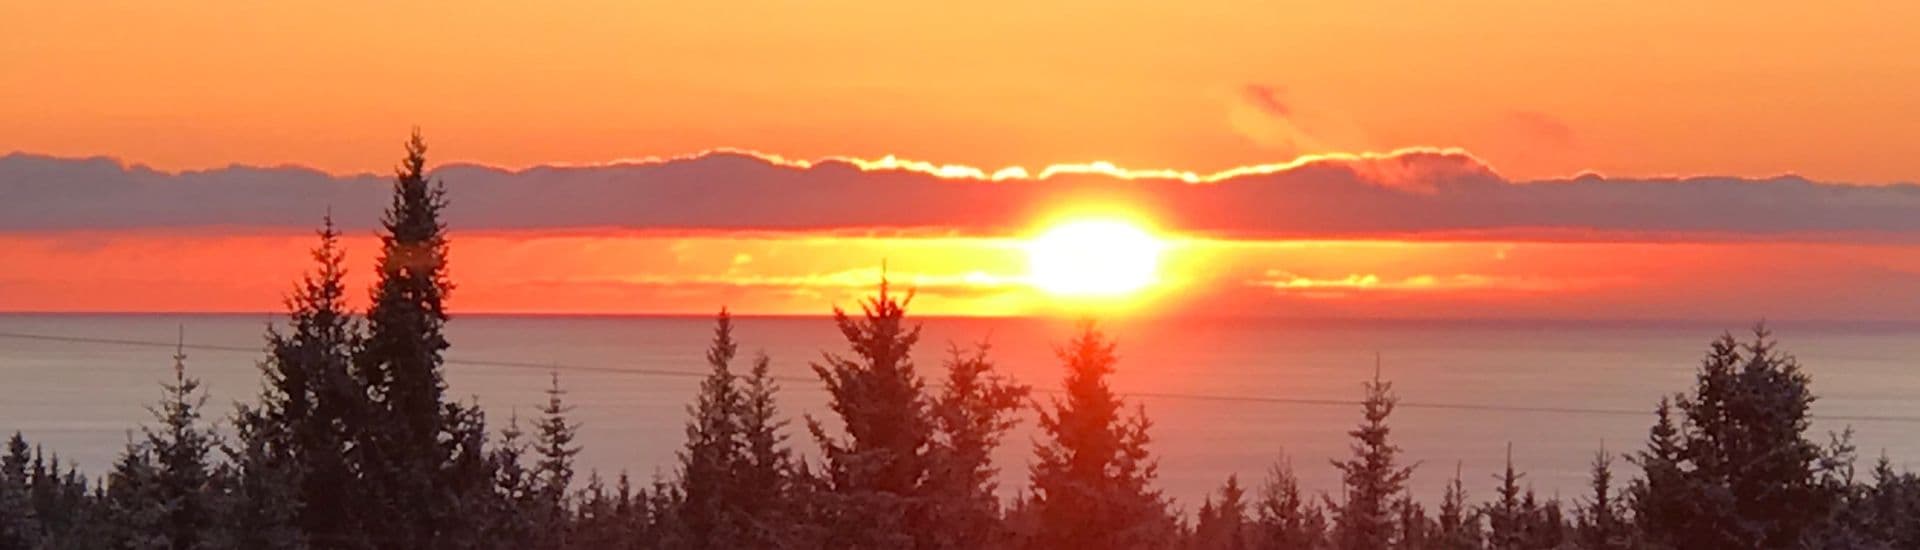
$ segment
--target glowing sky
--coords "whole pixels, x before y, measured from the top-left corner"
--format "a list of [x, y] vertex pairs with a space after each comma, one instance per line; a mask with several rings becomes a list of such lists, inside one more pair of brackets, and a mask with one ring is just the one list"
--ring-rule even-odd
[[[1133, 308], [1315, 316], [1501, 317], [1920, 318], [1920, 232], [1904, 224], [1920, 207], [1907, 189], [1877, 195], [1844, 186], [1914, 182], [1920, 170], [1920, 4], [1895, 2], [1557, 2], [965, 2], [491, 2], [439, 3], [182, 1], [170, 3], [0, 0], [0, 151], [32, 154], [0, 169], [0, 191], [16, 197], [0, 227], [0, 310], [270, 310], [305, 262], [306, 230], [326, 207], [365, 218], [379, 202], [290, 192], [271, 183], [347, 189], [389, 169], [410, 126], [425, 128], [436, 160], [510, 169], [691, 156], [722, 147], [795, 158], [915, 159], [994, 174], [1005, 168], [1095, 162], [1205, 174], [1329, 155], [1376, 153], [1389, 160], [1351, 169], [1355, 187], [1305, 201], [1283, 184], [1234, 183], [1216, 194], [1155, 191], [1119, 197], [1119, 208], [1149, 218], [1172, 244], [1164, 253], [1164, 281]], [[924, 312], [1028, 315], [1062, 308], [1025, 285], [1021, 238], [1076, 202], [1037, 190], [1047, 181], [1012, 177], [966, 212], [942, 193], [910, 191], [872, 215], [792, 202], [737, 214], [670, 193], [517, 203], [514, 194], [466, 194], [481, 205], [545, 204], [547, 217], [456, 211], [456, 306], [469, 311], [706, 313], [726, 302], [747, 313], [818, 313], [868, 287], [881, 259], [921, 290]], [[250, 219], [176, 191], [222, 182], [264, 182], [253, 203], [281, 209]], [[497, 174], [472, 167], [443, 173], [460, 204], [460, 184], [536, 185], [547, 172]], [[145, 167], [127, 187], [155, 190], [158, 203], [75, 189]], [[882, 163], [854, 178], [789, 176], [813, 184], [894, 185]], [[350, 220], [350, 251], [362, 272], [374, 251], [364, 219]], [[234, 165], [312, 167], [318, 174], [223, 169]], [[36, 164], [41, 159], [114, 158], [108, 165]], [[880, 238], [848, 237], [875, 225], [896, 226]], [[1729, 176], [1682, 186], [1661, 177]], [[1391, 152], [1450, 151], [1434, 159]]]

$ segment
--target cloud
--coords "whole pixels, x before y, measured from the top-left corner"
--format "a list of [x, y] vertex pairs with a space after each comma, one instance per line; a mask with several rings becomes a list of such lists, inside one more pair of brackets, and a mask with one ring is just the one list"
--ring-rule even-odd
[[1505, 127], [1513, 133], [1526, 138], [1532, 142], [1552, 148], [1565, 148], [1573, 146], [1576, 142], [1576, 133], [1566, 122], [1549, 114], [1536, 111], [1514, 111], [1506, 114], [1502, 122]]
[[[451, 198], [449, 221], [457, 229], [627, 228], [660, 231], [774, 231], [817, 230], [984, 235], [1017, 233], [1062, 210], [1090, 204], [1135, 210], [1171, 230], [1228, 236], [1275, 237], [1585, 240], [1920, 240], [1920, 184], [1853, 185], [1784, 177], [1757, 179], [1720, 177], [1629, 179], [1590, 175], [1560, 180], [1510, 181], [1464, 150], [1408, 149], [1389, 153], [1306, 156], [1287, 163], [1243, 167], [1209, 174], [1164, 170], [1133, 170], [1104, 163], [996, 170], [888, 159], [875, 161], [841, 158], [801, 161], [740, 151], [587, 166], [541, 166], [516, 171], [468, 164], [442, 166], [433, 175], [446, 182]], [[178, 228], [312, 228], [329, 209], [345, 228], [361, 231], [375, 226], [389, 190], [388, 177], [368, 174], [338, 176], [298, 167], [243, 167], [169, 173], [101, 158], [71, 159], [17, 154], [0, 157], [0, 232]]]

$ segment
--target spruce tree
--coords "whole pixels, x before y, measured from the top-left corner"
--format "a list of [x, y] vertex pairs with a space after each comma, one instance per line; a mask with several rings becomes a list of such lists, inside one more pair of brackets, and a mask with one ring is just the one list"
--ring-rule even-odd
[[1437, 550], [1474, 550], [1482, 547], [1482, 532], [1480, 518], [1481, 514], [1471, 506], [1460, 471], [1460, 466], [1457, 462], [1455, 476], [1446, 487], [1438, 513], [1435, 530], [1431, 547]]
[[1114, 346], [1088, 321], [1075, 338], [1057, 352], [1068, 370], [1063, 386], [1064, 399], [1055, 399], [1050, 410], [1039, 410], [1039, 423], [1046, 440], [1038, 444], [1030, 470], [1030, 503], [1039, 524], [1031, 542], [1035, 548], [1155, 548], [1171, 544], [1175, 526], [1160, 492], [1152, 487], [1157, 467], [1147, 452], [1149, 422], [1141, 410], [1129, 418], [1120, 414], [1124, 402], [1108, 387], [1105, 377], [1113, 372], [1117, 359]]
[[681, 463], [677, 485], [685, 504], [678, 512], [692, 543], [700, 547], [729, 548], [741, 545], [750, 529], [750, 519], [740, 512], [736, 498], [741, 489], [735, 476], [746, 460], [740, 422], [744, 408], [744, 399], [730, 365], [738, 351], [738, 343], [733, 339], [731, 315], [723, 308], [716, 318], [714, 334], [706, 356], [710, 371], [694, 404], [687, 408], [691, 418], [686, 429], [687, 439], [685, 449], [680, 453]]
[[780, 417], [776, 399], [779, 388], [770, 373], [770, 359], [763, 353], [756, 356], [744, 383], [741, 416], [738, 422], [747, 455], [734, 476], [740, 489], [734, 498], [752, 519], [753, 529], [747, 541], [749, 545], [760, 547], [780, 546], [796, 536], [798, 513], [793, 503], [796, 490], [795, 462], [782, 431], [788, 422]]
[[1210, 496], [1205, 499], [1197, 517], [1190, 546], [1197, 550], [1244, 550], [1252, 547], [1249, 535], [1249, 523], [1246, 510], [1245, 491], [1239, 484], [1236, 476], [1229, 476], [1225, 483], [1218, 491], [1219, 501]]
[[1002, 522], [996, 480], [999, 470], [992, 465], [992, 452], [999, 446], [1002, 436], [1016, 424], [1015, 414], [1024, 404], [1030, 389], [1002, 377], [988, 356], [988, 347], [984, 342], [969, 351], [952, 346], [946, 364], [948, 375], [931, 409], [937, 430], [927, 488], [930, 498], [928, 523], [940, 529], [931, 546], [942, 548], [984, 548], [1005, 544], [1010, 536]]
[[1669, 399], [1663, 398], [1655, 409], [1655, 422], [1649, 431], [1646, 448], [1633, 455], [1632, 460], [1643, 471], [1643, 476], [1631, 482], [1628, 489], [1628, 505], [1632, 510], [1636, 538], [1656, 548], [1673, 548], [1675, 542], [1672, 536], [1698, 517], [1694, 503], [1690, 499], [1690, 483], [1681, 470], [1681, 441], [1678, 427], [1674, 423]]
[[538, 458], [533, 473], [533, 486], [537, 499], [537, 524], [544, 546], [550, 548], [564, 548], [569, 545], [570, 525], [566, 518], [571, 504], [572, 484], [575, 476], [574, 458], [582, 449], [575, 442], [579, 425], [567, 418], [573, 408], [564, 402], [566, 392], [562, 389], [557, 371], [550, 374], [550, 386], [547, 391], [548, 400], [540, 409], [541, 417], [536, 438]]
[[407, 145], [407, 155], [396, 172], [392, 199], [382, 223], [382, 244], [367, 322], [367, 335], [354, 357], [353, 374], [374, 402], [371, 412], [353, 425], [353, 447], [360, 486], [368, 491], [356, 504], [365, 514], [362, 529], [379, 535], [379, 548], [438, 548], [455, 544], [458, 537], [474, 532], [465, 522], [472, 497], [491, 487], [491, 476], [483, 471], [484, 422], [476, 410], [444, 400], [443, 353], [449, 345], [442, 331], [448, 318], [444, 303], [452, 287], [447, 274], [447, 240], [441, 214], [446, 205], [444, 187], [426, 176], [425, 142], [416, 130]]
[[505, 547], [544, 550], [559, 548], [540, 536], [545, 512], [536, 476], [527, 467], [525, 457], [529, 447], [516, 413], [509, 418], [507, 424], [500, 432], [500, 440], [489, 449], [496, 507], [488, 513], [486, 522], [482, 526], [489, 539]]
[[320, 243], [312, 250], [313, 270], [303, 276], [285, 302], [289, 311], [285, 328], [268, 328], [268, 356], [262, 367], [265, 384], [257, 407], [243, 407], [236, 416], [243, 447], [251, 458], [241, 462], [242, 484], [258, 487], [292, 483], [298, 524], [303, 537], [320, 547], [364, 546], [365, 531], [356, 526], [355, 511], [367, 512], [353, 493], [365, 488], [351, 463], [349, 427], [362, 428], [375, 417], [368, 398], [370, 389], [354, 380], [351, 364], [362, 337], [346, 302], [344, 252], [330, 215], [317, 233]]
[[157, 468], [156, 484], [167, 510], [161, 527], [173, 549], [182, 550], [204, 547], [214, 526], [217, 492], [211, 453], [218, 443], [217, 435], [208, 427], [201, 425], [201, 412], [206, 398], [198, 392], [199, 381], [185, 375], [185, 353], [175, 352], [174, 383], [163, 385], [168, 396], [154, 412], [160, 423], [158, 430], [148, 430], [147, 437], [155, 456]]
[[0, 457], [0, 549], [33, 548], [40, 544], [42, 527], [31, 498], [31, 481], [29, 469], [31, 458], [28, 445], [21, 433], [17, 432], [7, 442], [6, 454]]
[[105, 481], [100, 498], [103, 502], [104, 514], [100, 532], [110, 548], [122, 550], [164, 550], [174, 548], [166, 530], [169, 508], [159, 480], [159, 471], [151, 444], [145, 440], [135, 440], [129, 432], [128, 442]]
[[1398, 530], [1395, 536], [1395, 545], [1399, 548], [1427, 548], [1434, 542], [1433, 535], [1434, 530], [1423, 506], [1415, 500], [1410, 489], [1404, 489], [1400, 497], [1393, 502], [1391, 510], [1396, 514], [1396, 525]]
[[65, 470], [58, 454], [43, 462], [41, 450], [36, 446], [33, 466], [30, 473], [31, 496], [36, 518], [40, 521], [41, 541], [39, 548], [46, 550], [74, 550], [98, 548], [108, 545], [102, 534], [105, 523], [100, 514], [97, 500], [91, 492], [88, 480], [72, 465], [67, 465]]
[[920, 328], [905, 321], [906, 306], [912, 299], [896, 300], [883, 277], [878, 294], [862, 303], [862, 315], [857, 318], [835, 307], [835, 323], [851, 349], [851, 356], [828, 353], [811, 366], [829, 392], [828, 408], [839, 418], [842, 435], [830, 434], [827, 425], [808, 415], [808, 428], [821, 448], [825, 489], [815, 514], [825, 530], [825, 545], [846, 548], [895, 548], [915, 544], [917, 538], [934, 536], [931, 528], [913, 523], [924, 502], [921, 492], [928, 468], [927, 451], [933, 436], [934, 421], [929, 417], [929, 399], [911, 358], [912, 348], [919, 339]]
[[1256, 505], [1254, 534], [1250, 537], [1251, 547], [1266, 550], [1308, 550], [1321, 548], [1325, 545], [1326, 520], [1319, 506], [1305, 495], [1292, 468], [1290, 459], [1282, 455], [1271, 468]]
[[[1646, 524], [1654, 541], [1690, 548], [1785, 547], [1799, 544], [1832, 514], [1842, 495], [1822, 479], [1828, 470], [1846, 466], [1803, 435], [1810, 423], [1808, 411], [1813, 399], [1809, 379], [1792, 356], [1779, 352], [1767, 328], [1758, 326], [1751, 341], [1742, 343], [1727, 334], [1714, 341], [1696, 374], [1694, 390], [1676, 402], [1684, 418], [1673, 435], [1656, 434], [1645, 456], [1647, 505]], [[1655, 431], [1673, 431], [1656, 423]], [[1651, 509], [1666, 503], [1671, 509]]]
[[218, 516], [223, 543], [234, 547], [265, 550], [307, 548], [308, 539], [300, 524], [301, 503], [297, 456], [291, 456], [282, 448], [275, 448], [273, 442], [284, 442], [292, 439], [276, 433], [284, 426], [269, 420], [259, 411], [242, 406], [234, 417], [239, 445], [225, 448], [230, 466], [223, 476], [229, 482], [228, 493], [219, 504]]
[[1391, 383], [1380, 380], [1377, 364], [1374, 379], [1364, 384], [1365, 398], [1363, 402], [1364, 421], [1348, 434], [1356, 441], [1352, 444], [1353, 457], [1344, 462], [1332, 462], [1342, 473], [1344, 492], [1342, 501], [1327, 503], [1333, 514], [1333, 546], [1345, 550], [1373, 550], [1386, 548], [1394, 542], [1397, 529], [1391, 501], [1403, 491], [1413, 468], [1398, 465], [1399, 448], [1388, 442], [1389, 429], [1386, 423], [1398, 400], [1391, 393]]
[[1487, 505], [1484, 513], [1488, 519], [1488, 547], [1493, 550], [1527, 550], [1527, 523], [1531, 510], [1527, 501], [1532, 495], [1524, 493], [1519, 481], [1525, 474], [1516, 472], [1512, 460], [1512, 445], [1508, 444], [1504, 472], [1494, 478], [1500, 482], [1496, 489], [1498, 500]]
[[1631, 542], [1622, 513], [1622, 507], [1612, 486], [1612, 468], [1613, 456], [1607, 452], [1603, 444], [1592, 460], [1590, 468], [1590, 500], [1581, 508], [1579, 516], [1578, 537], [1581, 548], [1593, 550], [1625, 550]]

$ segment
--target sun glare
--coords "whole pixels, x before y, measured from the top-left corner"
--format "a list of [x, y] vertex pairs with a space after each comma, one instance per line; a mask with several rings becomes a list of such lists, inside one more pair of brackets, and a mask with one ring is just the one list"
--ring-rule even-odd
[[1027, 245], [1029, 264], [1029, 281], [1035, 287], [1050, 294], [1066, 297], [1115, 297], [1133, 294], [1157, 282], [1160, 253], [1165, 246], [1163, 242], [1136, 224], [1116, 219], [1086, 219], [1064, 222], [1053, 226], [1031, 239]]

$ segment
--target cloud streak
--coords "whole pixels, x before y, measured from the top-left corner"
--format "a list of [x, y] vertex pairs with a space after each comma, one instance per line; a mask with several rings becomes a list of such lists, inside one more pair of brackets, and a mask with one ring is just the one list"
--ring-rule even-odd
[[[885, 158], [802, 161], [742, 151], [716, 151], [693, 156], [586, 166], [543, 166], [514, 170], [467, 164], [445, 165], [434, 172], [450, 191], [449, 222], [461, 229], [628, 228], [633, 229], [769, 231], [866, 229], [984, 235], [1015, 233], [1065, 209], [1109, 207], [1139, 212], [1174, 231], [1255, 238], [1391, 236], [1460, 239], [1607, 240], [1867, 240], [1920, 241], [1920, 184], [1854, 185], [1784, 177], [1758, 179], [1715, 177], [1624, 179], [1589, 175], [1561, 180], [1511, 181], [1464, 150], [1409, 149], [1381, 154], [1308, 156], [1288, 163], [1244, 167], [1208, 174], [1163, 170], [1132, 170], [1104, 163], [993, 170]], [[372, 228], [388, 193], [388, 178], [372, 174], [337, 176], [299, 167], [242, 167], [171, 173], [99, 158], [71, 159], [15, 154], [0, 158], [0, 231], [14, 232], [166, 228], [309, 228], [329, 209], [346, 228]]]

